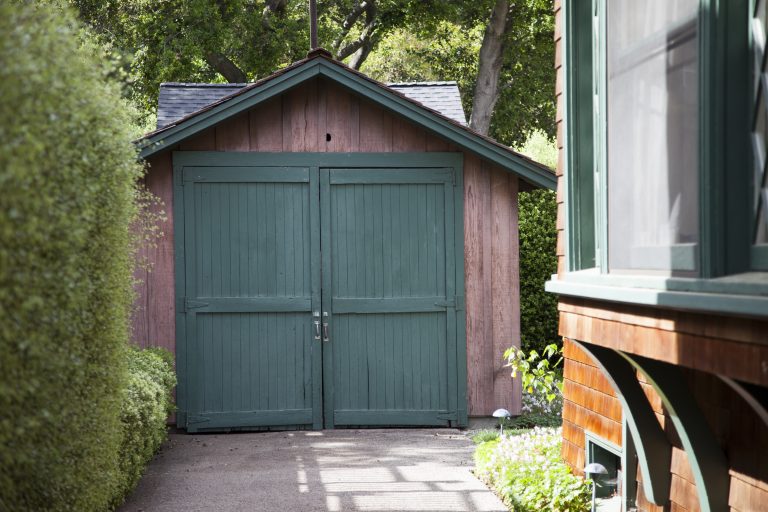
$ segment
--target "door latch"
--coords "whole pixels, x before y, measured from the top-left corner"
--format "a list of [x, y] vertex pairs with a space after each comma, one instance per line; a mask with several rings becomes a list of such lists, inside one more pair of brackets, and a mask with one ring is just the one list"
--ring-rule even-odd
[[327, 311], [323, 312], [323, 314], [324, 319], [323, 326], [323, 341], [327, 341], [326, 342], [330, 340], [329, 335], [329, 326], [328, 319], [329, 315]]

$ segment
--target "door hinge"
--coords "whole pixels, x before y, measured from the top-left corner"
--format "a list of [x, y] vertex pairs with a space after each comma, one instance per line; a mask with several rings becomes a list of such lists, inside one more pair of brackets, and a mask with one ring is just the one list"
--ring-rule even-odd
[[441, 412], [437, 414], [437, 418], [443, 420], [457, 420], [458, 416], [456, 411], [452, 411], [454, 412]]

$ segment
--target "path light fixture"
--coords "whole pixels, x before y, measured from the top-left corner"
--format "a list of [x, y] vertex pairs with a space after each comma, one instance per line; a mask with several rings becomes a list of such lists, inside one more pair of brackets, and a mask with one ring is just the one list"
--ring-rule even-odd
[[511, 417], [511, 413], [506, 409], [500, 408], [493, 412], [493, 417], [499, 418], [500, 426], [500, 436], [503, 435], [503, 428], [504, 420]]
[[[608, 474], [607, 469], [601, 464], [593, 462], [587, 465], [584, 469], [585, 474], [589, 477], [591, 475], [603, 475]], [[596, 512], [596, 483], [595, 478], [592, 478], [592, 500], [591, 511]]]

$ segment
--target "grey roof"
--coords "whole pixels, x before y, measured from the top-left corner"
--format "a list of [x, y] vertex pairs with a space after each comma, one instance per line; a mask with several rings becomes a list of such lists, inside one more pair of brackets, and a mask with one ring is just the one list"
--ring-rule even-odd
[[[163, 83], [160, 87], [158, 103], [157, 128], [161, 128], [229, 95], [238, 91], [248, 85], [244, 83], [211, 84], [195, 83]], [[445, 116], [464, 125], [467, 124], [461, 101], [459, 90], [456, 82], [450, 81], [443, 82], [416, 82], [387, 84], [390, 88], [423, 105], [439, 112]]]

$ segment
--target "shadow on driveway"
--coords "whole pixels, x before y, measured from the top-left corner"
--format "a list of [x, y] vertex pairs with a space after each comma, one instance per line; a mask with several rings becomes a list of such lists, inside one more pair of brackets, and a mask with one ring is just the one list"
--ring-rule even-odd
[[332, 512], [355, 511], [505, 511], [503, 504], [471, 473], [473, 444], [461, 431], [442, 429], [388, 429], [384, 430], [340, 430], [196, 435], [172, 434], [160, 453], [150, 465], [140, 484], [119, 511], [123, 512], [186, 511], [266, 511], [295, 512], [322, 511]]

